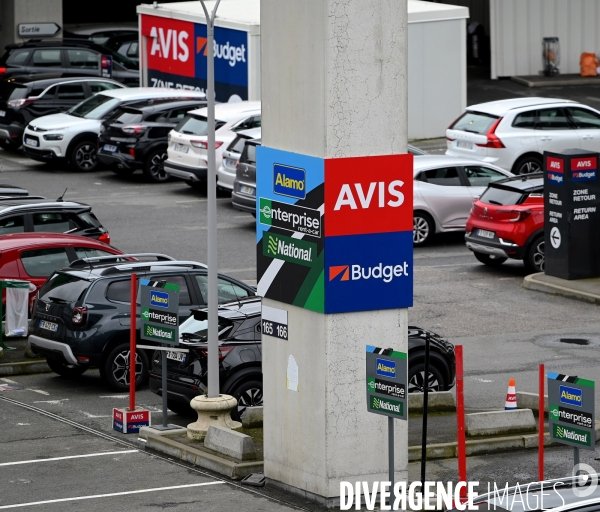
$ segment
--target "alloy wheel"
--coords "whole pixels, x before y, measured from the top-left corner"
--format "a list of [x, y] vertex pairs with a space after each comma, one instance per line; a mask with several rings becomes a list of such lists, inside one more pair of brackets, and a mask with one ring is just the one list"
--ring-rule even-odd
[[427, 221], [422, 217], [417, 216], [413, 218], [413, 242], [418, 244], [424, 242], [428, 238], [429, 234], [429, 226]]
[[[112, 367], [112, 371], [114, 378], [117, 382], [127, 386], [129, 386], [130, 380], [130, 349], [117, 354], [113, 361]], [[136, 352], [136, 362], [135, 364], [136, 382], [143, 371], [143, 363], [139, 355]]]
[[[421, 371], [414, 374], [409, 381], [408, 386], [408, 392], [424, 392], [425, 388], [425, 371]], [[429, 376], [427, 384], [429, 391], [440, 391], [440, 384], [437, 378], [433, 373], [429, 372]]]
[[167, 158], [167, 153], [158, 153], [151, 157], [149, 168], [151, 175], [158, 181], [162, 181], [166, 180], [169, 176], [165, 172], [163, 163]]
[[78, 148], [75, 154], [75, 159], [78, 167], [85, 170], [91, 169], [96, 166], [96, 147], [91, 144], [85, 144]]
[[545, 244], [544, 240], [542, 239], [535, 245], [533, 254], [532, 259], [533, 263], [537, 269], [541, 272], [543, 272], [545, 268], [545, 254], [544, 250], [545, 248], [544, 244]]
[[240, 418], [245, 411], [247, 407], [254, 407], [263, 405], [263, 394], [261, 389], [257, 388], [250, 388], [240, 395], [238, 401], [238, 414]]
[[524, 175], [541, 172], [541, 167], [537, 161], [530, 160], [530, 161], [525, 162], [519, 169], [519, 173], [520, 175]]

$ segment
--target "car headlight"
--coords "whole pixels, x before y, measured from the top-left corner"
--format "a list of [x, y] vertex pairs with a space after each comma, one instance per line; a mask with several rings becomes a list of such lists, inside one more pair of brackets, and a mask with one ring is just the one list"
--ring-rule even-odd
[[47, 134], [43, 135], [44, 140], [51, 141], [59, 141], [63, 139], [63, 135], [61, 134]]

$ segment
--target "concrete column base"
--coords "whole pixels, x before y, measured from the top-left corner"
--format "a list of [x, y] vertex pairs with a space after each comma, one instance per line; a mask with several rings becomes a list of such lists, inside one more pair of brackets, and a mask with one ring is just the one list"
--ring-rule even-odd
[[242, 424], [231, 419], [230, 415], [232, 410], [238, 405], [236, 399], [229, 395], [219, 395], [219, 397], [211, 398], [201, 395], [191, 400], [190, 405], [198, 414], [198, 421], [191, 423], [187, 426], [187, 437], [192, 440], [203, 441], [206, 436], [209, 426], [213, 425], [233, 429], [241, 428]]

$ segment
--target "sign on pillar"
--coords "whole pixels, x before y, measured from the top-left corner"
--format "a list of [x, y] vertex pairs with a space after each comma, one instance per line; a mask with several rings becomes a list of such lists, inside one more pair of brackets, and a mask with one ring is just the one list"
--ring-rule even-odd
[[407, 420], [408, 416], [407, 405], [407, 353], [367, 345], [366, 354], [367, 410], [372, 413], [381, 414], [396, 419]]

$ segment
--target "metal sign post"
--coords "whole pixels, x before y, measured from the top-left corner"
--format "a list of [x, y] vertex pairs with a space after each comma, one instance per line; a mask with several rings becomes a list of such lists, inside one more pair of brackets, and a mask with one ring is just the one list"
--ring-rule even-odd
[[426, 455], [427, 433], [428, 408], [429, 376], [430, 354], [430, 339], [428, 334], [426, 338], [425, 362], [424, 369], [423, 392], [424, 392], [423, 403], [422, 432], [422, 442], [421, 465], [421, 480], [422, 490], [424, 493], [424, 488], [426, 476]]

